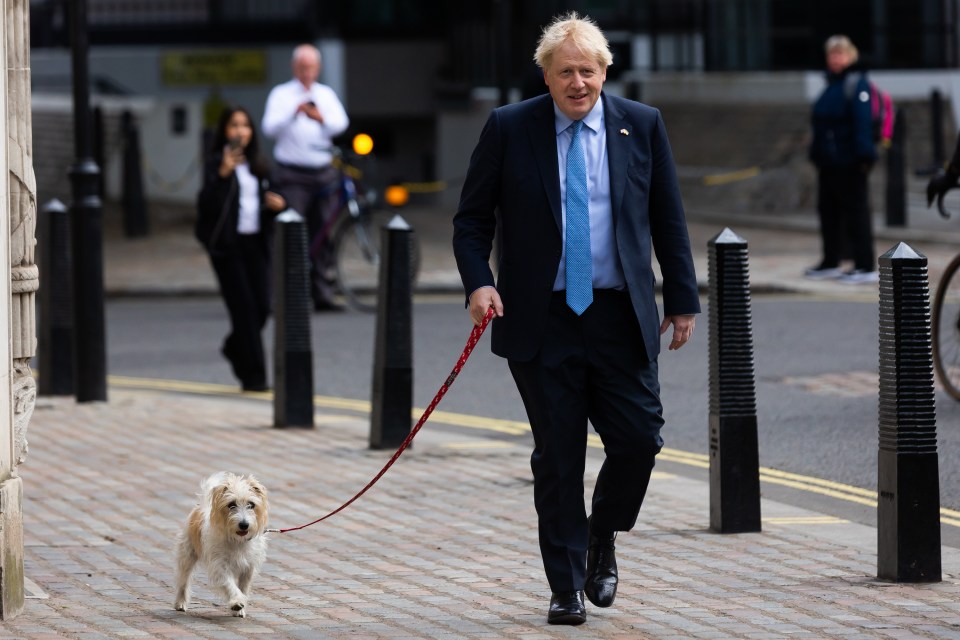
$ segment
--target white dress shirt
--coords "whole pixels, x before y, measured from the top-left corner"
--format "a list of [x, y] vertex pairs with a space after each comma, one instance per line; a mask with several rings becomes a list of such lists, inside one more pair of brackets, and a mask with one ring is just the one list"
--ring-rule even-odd
[[[349, 120], [344, 108], [333, 89], [325, 85], [314, 82], [308, 91], [297, 79], [292, 79], [273, 88], [268, 96], [261, 126], [263, 134], [275, 140], [274, 157], [278, 163], [307, 168], [320, 168], [331, 164], [332, 156], [329, 150], [332, 145], [332, 139], [346, 130], [349, 125]], [[297, 111], [299, 105], [310, 100], [314, 101], [324, 120], [322, 124]]]
[[259, 180], [250, 172], [248, 163], [243, 163], [236, 166], [235, 171], [239, 186], [239, 200], [238, 233], [243, 234], [254, 234], [260, 230], [260, 213]]
[[[609, 172], [602, 101], [601, 97], [583, 120], [584, 125], [581, 130], [580, 141], [583, 146], [589, 196], [590, 243], [591, 247], [593, 287], [599, 289], [624, 289], [625, 281], [617, 250], [612, 214]], [[561, 112], [554, 103], [560, 185], [560, 196], [564, 233], [566, 226], [566, 161], [572, 137], [572, 120]], [[565, 290], [565, 244], [553, 290]]]

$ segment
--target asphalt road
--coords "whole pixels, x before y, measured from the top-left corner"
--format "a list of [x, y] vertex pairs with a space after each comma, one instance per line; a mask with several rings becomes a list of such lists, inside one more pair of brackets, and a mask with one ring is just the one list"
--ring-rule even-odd
[[[874, 491], [877, 485], [877, 426], [878, 315], [876, 302], [767, 295], [752, 300], [761, 466]], [[135, 377], [235, 384], [226, 363], [218, 352], [228, 321], [218, 298], [113, 299], [107, 305], [108, 373]], [[668, 449], [693, 454], [693, 464], [677, 456], [663, 456], [660, 463], [671, 471], [704, 478], [707, 472], [702, 463], [708, 451], [708, 322], [705, 308], [692, 343], [677, 352], [664, 352], [660, 359], [662, 395], [667, 423], [663, 433]], [[312, 315], [315, 391], [319, 395], [369, 401], [372, 377], [375, 316], [348, 312]], [[414, 309], [414, 405], [425, 408], [452, 368], [471, 329], [459, 296], [419, 299]], [[525, 415], [505, 362], [489, 353], [489, 336], [485, 336], [439, 408], [446, 411], [525, 422]], [[938, 390], [937, 403], [941, 506], [960, 510], [960, 405]], [[875, 525], [875, 510], [811, 485], [802, 489], [764, 482], [764, 495]], [[960, 527], [943, 526], [944, 543], [960, 547]], [[264, 334], [270, 349], [273, 328], [270, 324]], [[490, 437], [530, 437], [493, 432]]]

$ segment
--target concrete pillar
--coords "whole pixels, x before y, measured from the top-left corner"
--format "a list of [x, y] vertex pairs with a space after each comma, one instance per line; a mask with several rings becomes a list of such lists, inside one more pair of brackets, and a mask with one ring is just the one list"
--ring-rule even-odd
[[35, 258], [36, 184], [32, 158], [32, 135], [29, 44], [29, 0], [3, 0], [0, 33], [5, 34], [0, 63], [6, 72], [0, 76], [0, 94], [7, 98], [0, 105], [0, 139], [6, 139], [5, 153], [0, 158], [0, 170], [7, 175], [6, 189], [0, 196], [6, 215], [0, 215], [0, 238], [9, 237], [9, 243], [0, 242], [0, 264], [9, 265], [9, 272], [0, 275], [0, 335], [7, 338], [0, 341], [0, 619], [11, 619], [23, 610], [24, 601], [22, 498], [22, 482], [17, 473], [18, 466], [26, 461], [27, 449], [26, 431], [35, 406], [36, 387], [29, 363], [36, 352], [35, 296], [39, 285], [39, 276]]

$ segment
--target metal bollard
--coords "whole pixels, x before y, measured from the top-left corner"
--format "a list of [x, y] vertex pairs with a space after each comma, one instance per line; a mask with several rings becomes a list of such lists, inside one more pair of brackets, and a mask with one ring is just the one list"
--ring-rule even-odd
[[747, 242], [726, 227], [722, 232], [708, 242], [709, 294], [709, 344], [710, 528], [721, 533], [757, 532], [761, 531], [758, 438]]
[[77, 402], [107, 401], [107, 382], [105, 304], [103, 269], [103, 229], [102, 204], [96, 193], [99, 168], [90, 158], [80, 158], [70, 170], [74, 198], [70, 207], [72, 244], [71, 253], [73, 268], [73, 295], [75, 338], [74, 343], [74, 375]]
[[370, 447], [374, 449], [398, 447], [410, 432], [411, 426], [413, 377], [412, 362], [412, 285], [411, 277], [412, 229], [401, 216], [397, 215], [381, 231], [381, 254], [372, 392], [372, 405]]
[[52, 199], [41, 208], [38, 224], [39, 246], [39, 268], [44, 284], [39, 288], [40, 302], [40, 321], [38, 345], [39, 378], [38, 395], [73, 395], [75, 391], [73, 363], [74, 333], [72, 273], [70, 217], [67, 207], [60, 200]]
[[[93, 146], [93, 159], [99, 167], [106, 167], [105, 150], [105, 143], [104, 118], [103, 109], [99, 106], [92, 108]], [[105, 172], [101, 172], [98, 181], [98, 196], [103, 200], [105, 196]]]
[[141, 162], [141, 154], [138, 129], [132, 115], [128, 110], [122, 114], [123, 158], [122, 189], [123, 221], [124, 235], [128, 238], [143, 237], [149, 235], [149, 227], [143, 182]]
[[944, 166], [945, 159], [943, 128], [943, 103], [941, 91], [935, 88], [931, 93], [931, 136], [933, 156], [933, 166], [935, 170]]
[[310, 317], [311, 305], [306, 221], [296, 211], [289, 209], [276, 217], [274, 225], [274, 324], [275, 328], [274, 351], [274, 427], [314, 427], [313, 386], [313, 370]]
[[899, 582], [937, 582], [941, 580], [941, 554], [939, 485], [929, 297], [926, 258], [903, 242], [880, 257], [879, 362], [878, 549], [878, 578]]
[[907, 222], [906, 187], [906, 161], [905, 157], [906, 123], [902, 109], [897, 109], [895, 113], [894, 126], [890, 147], [887, 151], [885, 203], [886, 223], [887, 227], [905, 227]]

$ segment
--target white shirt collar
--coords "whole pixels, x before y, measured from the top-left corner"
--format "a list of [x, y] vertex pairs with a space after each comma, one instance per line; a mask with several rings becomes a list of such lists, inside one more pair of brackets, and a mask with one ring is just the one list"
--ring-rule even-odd
[[[595, 132], [599, 132], [603, 122], [603, 97], [601, 96], [594, 105], [590, 112], [583, 118], [583, 124]], [[560, 110], [556, 103], [554, 102], [555, 123], [557, 136], [568, 128], [574, 121], [564, 114]]]

